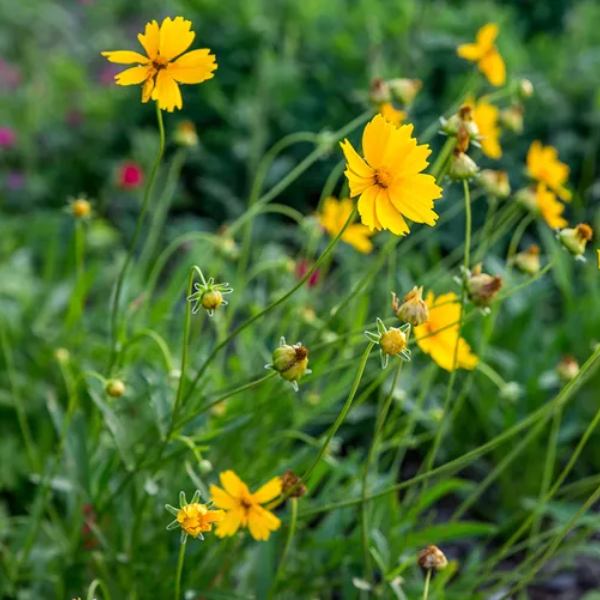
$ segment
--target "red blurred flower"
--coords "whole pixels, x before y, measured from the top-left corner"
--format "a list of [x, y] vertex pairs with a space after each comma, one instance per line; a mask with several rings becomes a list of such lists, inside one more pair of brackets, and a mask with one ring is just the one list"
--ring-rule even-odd
[[6, 148], [10, 148], [14, 145], [16, 140], [16, 136], [13, 130], [9, 127], [0, 127], [0, 147]]
[[[295, 274], [298, 279], [302, 279], [308, 272], [313, 266], [311, 262], [306, 259], [301, 259], [296, 262]], [[312, 288], [318, 284], [320, 277], [320, 273], [319, 268], [312, 273], [307, 282], [308, 286]]]
[[130, 161], [126, 162], [120, 167], [118, 175], [118, 182], [119, 186], [125, 189], [134, 189], [140, 186], [143, 182], [144, 175], [142, 169], [137, 163]]

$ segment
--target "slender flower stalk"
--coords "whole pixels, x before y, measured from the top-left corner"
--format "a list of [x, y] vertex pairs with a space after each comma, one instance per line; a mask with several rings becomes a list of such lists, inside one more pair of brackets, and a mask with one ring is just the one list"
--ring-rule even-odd
[[109, 363], [108, 372], [110, 376], [120, 351], [119, 330], [119, 308], [123, 286], [128, 269], [132, 261], [142, 229], [154, 187], [155, 181], [164, 152], [165, 142], [165, 133], [162, 112], [157, 101], [155, 105], [159, 134], [159, 148], [144, 189], [142, 205], [125, 260], [118, 275], [112, 298], [110, 324], [111, 353]]
[[185, 557], [186, 548], [187, 544], [187, 537], [181, 541], [179, 549], [177, 567], [175, 579], [174, 600], [181, 600], [181, 582]]
[[298, 498], [292, 497], [290, 500], [290, 518], [287, 535], [284, 547], [270, 591], [268, 597], [269, 599], [273, 598], [276, 591], [277, 585], [284, 573], [284, 569], [288, 558], [294, 536], [296, 531], [298, 512]]

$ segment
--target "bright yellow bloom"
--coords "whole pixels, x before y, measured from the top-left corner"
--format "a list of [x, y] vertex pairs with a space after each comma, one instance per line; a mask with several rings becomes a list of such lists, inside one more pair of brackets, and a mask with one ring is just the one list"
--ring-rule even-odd
[[399, 125], [406, 119], [407, 115], [405, 111], [398, 109], [390, 102], [383, 102], [379, 107], [379, 114], [387, 121], [397, 126]]
[[282, 485], [280, 477], [275, 477], [261, 487], [256, 492], [251, 493], [246, 485], [231, 469], [220, 474], [220, 479], [223, 489], [215, 485], [210, 486], [211, 497], [215, 505], [225, 510], [225, 518], [218, 524], [215, 534], [220, 537], [231, 536], [235, 534], [240, 527], [247, 527], [255, 540], [267, 540], [272, 532], [280, 527], [281, 522], [274, 514], [260, 505], [270, 501], [281, 494]]
[[569, 167], [558, 159], [558, 152], [553, 146], [543, 146], [540, 141], [535, 140], [530, 147], [527, 156], [527, 171], [529, 176], [539, 182], [544, 184], [559, 196], [563, 201], [571, 201], [571, 192], [563, 186], [567, 182], [569, 175]]
[[387, 229], [397, 235], [408, 234], [409, 228], [404, 217], [418, 223], [425, 223], [431, 226], [435, 225], [439, 215], [433, 210], [435, 200], [441, 196], [442, 190], [431, 175], [420, 173], [427, 167], [430, 150], [428, 145], [418, 145], [416, 139], [412, 137], [413, 125], [406, 125], [397, 127], [388, 122], [380, 115], [376, 115], [365, 127], [362, 138], [363, 160], [347, 139], [340, 143], [347, 162], [345, 174], [349, 183], [351, 197], [359, 196], [358, 208], [362, 223], [372, 230]]
[[159, 108], [171, 112], [182, 107], [182, 99], [179, 84], [197, 84], [213, 77], [217, 64], [209, 49], [199, 49], [187, 52], [195, 37], [195, 33], [191, 29], [192, 22], [181, 17], [172, 18], [166, 17], [160, 26], [155, 19], [146, 24], [144, 34], [138, 34], [138, 39], [145, 51], [146, 55], [133, 51], [107, 51], [101, 53], [111, 62], [121, 64], [138, 64], [119, 73], [115, 77], [116, 83], [123, 86], [142, 84], [142, 102], [147, 102], [151, 99], [158, 102]]
[[500, 113], [498, 108], [484, 99], [482, 99], [472, 105], [472, 114], [480, 135], [479, 140], [484, 154], [490, 158], [495, 159], [499, 159], [502, 155], [502, 150], [499, 142], [500, 130], [498, 123]]
[[498, 33], [498, 26], [493, 23], [488, 23], [478, 30], [475, 43], [463, 44], [458, 47], [457, 52], [458, 56], [472, 62], [477, 63], [479, 69], [486, 77], [491, 84], [495, 86], [500, 86], [504, 84], [506, 79], [506, 71], [504, 62], [494, 43]]
[[183, 541], [188, 534], [195, 538], [203, 538], [203, 533], [210, 532], [214, 523], [219, 523], [225, 516], [224, 510], [212, 510], [205, 504], [199, 502], [200, 498], [200, 492], [196, 491], [190, 503], [188, 503], [184, 492], [181, 492], [179, 498], [179, 509], [168, 504], [164, 507], [176, 518], [167, 527], [168, 531], [177, 527], [181, 528], [182, 536]]
[[565, 207], [557, 198], [554, 193], [547, 188], [545, 184], [539, 183], [536, 188], [535, 195], [537, 207], [542, 217], [551, 228], [556, 229], [564, 227], [568, 224], [567, 220], [562, 216]]
[[[429, 310], [429, 319], [423, 324], [414, 328], [416, 340], [421, 350], [428, 355], [442, 368], [448, 371], [453, 371], [456, 367], [470, 370], [474, 369], [478, 362], [478, 357], [472, 353], [470, 346], [462, 337], [459, 338], [459, 324], [461, 313], [460, 301], [455, 293], [451, 292], [436, 297], [430, 291], [425, 299]], [[454, 365], [454, 355], [457, 342], [458, 346], [456, 361]]]
[[[336, 236], [345, 224], [353, 209], [353, 201], [347, 198], [338, 201], [333, 196], [325, 199], [322, 211], [318, 218], [321, 225], [332, 237]], [[352, 223], [346, 229], [342, 235], [341, 240], [349, 244], [362, 253], [369, 253], [373, 250], [373, 245], [369, 238], [374, 233], [360, 223]]]

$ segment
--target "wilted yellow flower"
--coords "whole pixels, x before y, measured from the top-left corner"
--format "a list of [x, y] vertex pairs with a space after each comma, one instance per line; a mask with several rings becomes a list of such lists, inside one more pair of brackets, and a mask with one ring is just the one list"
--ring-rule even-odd
[[[333, 237], [337, 235], [348, 219], [353, 209], [353, 202], [348, 198], [337, 200], [333, 197], [325, 198], [322, 211], [318, 217], [319, 222], [329, 235]], [[351, 223], [346, 229], [340, 239], [352, 246], [357, 250], [363, 253], [369, 253], [373, 250], [373, 245], [370, 239], [373, 233], [369, 228], [359, 223]]]
[[535, 195], [537, 208], [549, 227], [555, 229], [565, 227], [567, 223], [566, 219], [562, 216], [565, 207], [557, 198], [554, 193], [547, 188], [545, 184], [539, 183], [536, 188]]
[[420, 567], [426, 570], [436, 569], [437, 570], [442, 570], [447, 567], [448, 563], [447, 558], [440, 548], [434, 545], [429, 545], [418, 553], [418, 563]]
[[340, 143], [347, 162], [345, 174], [349, 182], [351, 197], [359, 196], [358, 208], [363, 224], [373, 230], [387, 229], [397, 235], [404, 235], [410, 231], [404, 217], [418, 223], [425, 223], [433, 227], [439, 216], [433, 209], [434, 200], [441, 196], [442, 191], [431, 175], [420, 173], [428, 166], [427, 158], [430, 153], [429, 145], [417, 145], [417, 140], [412, 137], [413, 125], [407, 125], [396, 127], [388, 122], [380, 115], [376, 115], [365, 127], [362, 139], [362, 145], [365, 158], [361, 158], [347, 139]]
[[282, 487], [281, 477], [275, 477], [261, 487], [256, 492], [251, 493], [246, 485], [231, 469], [220, 474], [220, 480], [223, 488], [214, 485], [210, 485], [210, 493], [215, 505], [225, 510], [225, 517], [217, 524], [216, 535], [222, 537], [234, 535], [240, 527], [247, 527], [255, 540], [267, 540], [272, 532], [279, 528], [281, 522], [273, 513], [261, 506], [280, 495]]
[[531, 244], [528, 248], [516, 254], [512, 261], [519, 270], [530, 275], [535, 275], [541, 270], [540, 249], [537, 244]]
[[504, 62], [494, 43], [498, 33], [498, 26], [494, 23], [488, 23], [479, 29], [476, 36], [476, 43], [461, 44], [457, 50], [459, 56], [469, 61], [477, 63], [479, 69], [486, 77], [491, 84], [495, 86], [500, 86], [504, 84], [506, 79], [506, 71]]
[[455, 367], [454, 362], [455, 348], [458, 340], [458, 347], [456, 361], [456, 367], [470, 370], [474, 369], [478, 362], [477, 356], [473, 354], [469, 345], [462, 337], [458, 338], [461, 307], [457, 296], [453, 291], [436, 297], [430, 291], [425, 299], [429, 310], [429, 318], [427, 322], [415, 328], [415, 336], [420, 349], [427, 354], [442, 368], [448, 371], [453, 371]]
[[209, 49], [199, 49], [186, 52], [196, 36], [191, 29], [192, 22], [179, 16], [174, 19], [166, 17], [159, 26], [156, 20], [146, 23], [144, 34], [138, 34], [138, 39], [145, 51], [146, 55], [133, 51], [107, 51], [101, 53], [111, 62], [121, 64], [138, 64], [119, 73], [115, 77], [116, 83], [123, 86], [142, 84], [142, 102], [147, 102], [151, 99], [158, 102], [159, 108], [171, 112], [176, 108], [181, 110], [182, 104], [181, 92], [178, 84], [197, 84], [213, 77], [217, 64]]
[[428, 308], [425, 302], [422, 298], [423, 287], [414, 286], [404, 297], [403, 301], [401, 304], [393, 291], [392, 294], [392, 308], [398, 319], [409, 323], [414, 326], [420, 325], [426, 322], [429, 317]]
[[569, 167], [558, 159], [558, 152], [553, 146], [543, 146], [540, 142], [536, 140], [530, 146], [527, 156], [527, 171], [529, 176], [539, 182], [544, 184], [559, 196], [563, 201], [570, 201], [572, 196], [570, 191], [564, 186], [569, 176]]
[[479, 131], [479, 139], [483, 153], [490, 158], [495, 159], [499, 159], [502, 155], [502, 150], [499, 142], [500, 132], [500, 128], [498, 124], [499, 118], [499, 109], [495, 106], [484, 99], [480, 99], [478, 102], [473, 104], [473, 118]]
[[405, 111], [398, 109], [390, 102], [383, 102], [379, 107], [379, 114], [384, 117], [385, 120], [394, 125], [398, 126], [406, 119], [407, 115]]
[[593, 238], [593, 230], [587, 223], [581, 223], [572, 228], [566, 228], [561, 230], [558, 234], [558, 238], [565, 248], [572, 254], [577, 257], [581, 256], [584, 254], [587, 243]]
[[175, 516], [175, 520], [170, 523], [167, 527], [168, 530], [174, 529], [180, 527], [182, 531], [182, 541], [188, 535], [197, 538], [203, 539], [203, 533], [210, 532], [214, 523], [218, 523], [224, 519], [225, 515], [224, 510], [212, 510], [205, 504], [199, 502], [200, 498], [200, 492], [196, 491], [190, 503], [187, 502], [184, 492], [180, 492], [179, 502], [181, 507], [177, 508], [170, 505], [165, 505], [166, 509]]

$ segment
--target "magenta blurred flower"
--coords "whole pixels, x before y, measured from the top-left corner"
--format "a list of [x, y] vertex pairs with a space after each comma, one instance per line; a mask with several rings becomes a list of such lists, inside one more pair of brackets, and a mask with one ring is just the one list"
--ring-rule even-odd
[[[295, 274], [298, 279], [302, 279], [308, 272], [313, 266], [311, 262], [306, 259], [301, 259], [296, 262]], [[318, 268], [314, 273], [312, 273], [307, 282], [308, 286], [312, 288], [318, 284], [320, 277], [320, 272]]]
[[143, 182], [144, 175], [140, 166], [136, 163], [132, 161], [124, 162], [119, 169], [118, 176], [118, 183], [121, 188], [126, 189], [134, 189], [140, 186]]
[[0, 127], [0, 147], [5, 148], [10, 148], [14, 145], [16, 140], [16, 136], [13, 130], [9, 127]]

